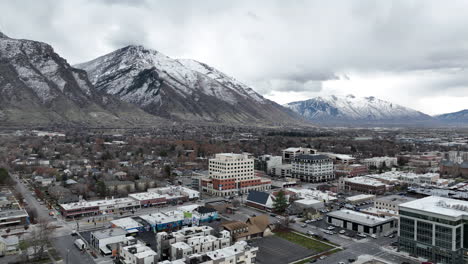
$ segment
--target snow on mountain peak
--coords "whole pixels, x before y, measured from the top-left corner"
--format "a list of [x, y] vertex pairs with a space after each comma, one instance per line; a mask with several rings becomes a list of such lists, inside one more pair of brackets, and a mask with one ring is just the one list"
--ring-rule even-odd
[[[157, 91], [158, 87], [149, 87], [150, 84], [141, 81], [138, 88], [132, 85], [133, 79], [144, 71], [151, 70], [155, 72], [155, 78], [162, 80], [171, 87], [181, 96], [187, 98], [196, 93], [200, 92], [207, 95], [216, 97], [230, 104], [236, 104], [239, 96], [250, 99], [260, 103], [266, 103], [266, 100], [252, 89], [229, 76], [203, 63], [194, 60], [180, 59], [181, 60], [173, 59], [155, 50], [147, 49], [140, 45], [130, 45], [95, 59], [89, 62], [83, 63], [75, 66], [87, 71], [90, 79], [99, 89], [104, 90], [108, 93], [118, 95], [125, 94], [127, 101], [136, 102], [146, 105], [159, 102], [162, 96], [156, 96], [157, 92], [153, 98], [146, 91]], [[119, 82], [112, 82], [112, 86], [100, 85], [104, 81], [110, 78], [115, 78], [119, 75]], [[161, 86], [160, 82], [154, 81], [152, 85]], [[131, 91], [127, 88], [132, 87]]]
[[381, 120], [408, 119], [429, 118], [429, 116], [415, 110], [373, 97], [356, 97], [352, 95], [342, 96], [331, 95], [329, 96], [319, 97], [311, 99], [305, 101], [293, 102], [285, 105], [302, 116], [312, 120], [327, 120], [331, 119], [344, 120]]

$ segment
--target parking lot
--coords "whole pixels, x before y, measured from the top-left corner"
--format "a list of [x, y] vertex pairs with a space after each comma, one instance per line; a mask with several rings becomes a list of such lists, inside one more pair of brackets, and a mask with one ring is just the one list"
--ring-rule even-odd
[[317, 252], [306, 248], [276, 236], [270, 236], [259, 239], [254, 240], [250, 242], [251, 245], [259, 247], [259, 250], [256, 257], [257, 263], [266, 264], [281, 264], [288, 263], [305, 258], [315, 254], [319, 252]]

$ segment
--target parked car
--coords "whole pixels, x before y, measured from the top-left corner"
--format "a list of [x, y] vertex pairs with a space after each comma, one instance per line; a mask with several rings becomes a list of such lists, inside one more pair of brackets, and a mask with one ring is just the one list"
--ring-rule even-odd
[[302, 224], [301, 226], [302, 228], [306, 228], [307, 226], [307, 224]]
[[358, 233], [357, 236], [364, 238], [368, 237], [367, 236], [366, 234], [362, 233]]
[[326, 228], [329, 230], [334, 230], [336, 228], [334, 226], [330, 226]]
[[341, 230], [340, 229], [339, 234], [345, 234], [347, 232], [345, 230]]
[[307, 231], [307, 234], [312, 236], [316, 235], [311, 231], [309, 231], [311, 230]]
[[370, 236], [375, 239], [378, 237], [374, 234], [371, 234]]

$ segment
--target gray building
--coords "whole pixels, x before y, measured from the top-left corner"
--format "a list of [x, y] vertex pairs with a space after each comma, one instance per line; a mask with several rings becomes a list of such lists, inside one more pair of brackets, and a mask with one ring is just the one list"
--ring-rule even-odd
[[407, 252], [413, 255], [424, 258], [436, 263], [451, 263], [455, 264], [464, 263], [468, 263], [468, 202], [454, 199], [430, 196], [399, 205], [400, 224], [399, 229], [399, 247], [400, 251]]

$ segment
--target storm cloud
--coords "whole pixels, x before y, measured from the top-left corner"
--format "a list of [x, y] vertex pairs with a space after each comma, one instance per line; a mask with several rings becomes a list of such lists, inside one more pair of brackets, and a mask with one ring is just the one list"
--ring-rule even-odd
[[280, 103], [284, 103], [324, 94], [345, 94], [352, 93], [358, 96], [375, 96], [411, 107], [431, 114], [462, 110], [464, 97], [468, 103], [468, 80], [465, 69], [468, 63], [468, 2], [463, 1], [279, 1], [156, 1], [104, 0], [100, 1], [82, 0], [57, 1], [53, 0], [30, 1], [20, 0], [10, 1], [0, 0], [0, 30], [10, 37], [33, 39], [49, 43], [72, 64], [86, 61], [130, 44], [140, 44], [177, 58], [192, 58], [209, 64], [248, 84], [267, 97]]

